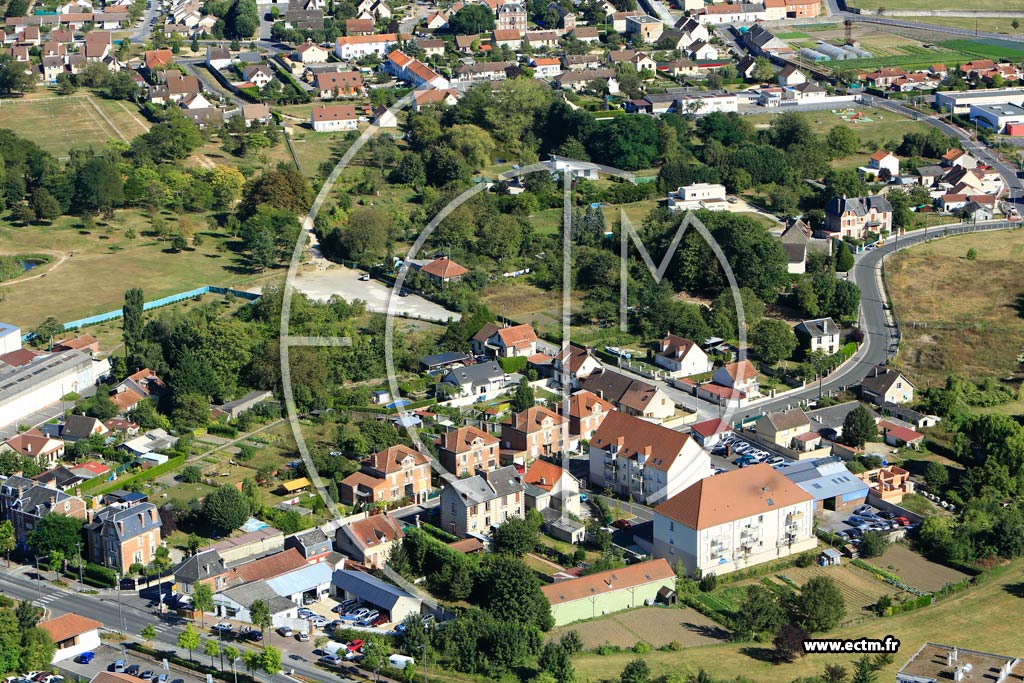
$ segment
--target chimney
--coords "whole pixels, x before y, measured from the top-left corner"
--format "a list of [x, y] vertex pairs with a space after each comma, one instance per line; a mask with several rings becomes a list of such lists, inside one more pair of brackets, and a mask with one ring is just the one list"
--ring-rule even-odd
[[29, 442], [25, 445], [27, 453], [30, 454], [32, 453], [32, 444]]

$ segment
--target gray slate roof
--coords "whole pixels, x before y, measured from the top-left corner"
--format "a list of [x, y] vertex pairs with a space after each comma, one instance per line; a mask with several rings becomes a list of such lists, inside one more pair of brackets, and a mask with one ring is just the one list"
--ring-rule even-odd
[[139, 504], [126, 508], [108, 507], [97, 513], [92, 523], [88, 525], [88, 529], [112, 529], [116, 537], [122, 541], [136, 537], [144, 533], [161, 528], [161, 520], [157, 513], [154, 521], [150, 512], [156, 512], [156, 506], [149, 502]]
[[840, 216], [849, 211], [858, 216], [865, 216], [872, 208], [880, 212], [892, 212], [892, 207], [888, 200], [881, 196], [874, 196], [850, 198], [839, 196], [833, 197], [828, 203], [825, 210], [827, 215]]
[[830, 316], [822, 319], [809, 320], [803, 321], [797, 325], [797, 328], [805, 332], [812, 338], [835, 335], [839, 334], [839, 329]]
[[340, 569], [334, 572], [332, 579], [332, 585], [356, 596], [363, 601], [391, 611], [400, 599], [406, 598], [415, 600], [419, 599], [398, 587], [381, 580], [372, 575], [359, 571]]
[[453, 490], [459, 494], [468, 505], [480, 504], [517, 492], [523, 492], [525, 488], [522, 477], [513, 466], [506, 466], [481, 475], [456, 480], [449, 483]]
[[505, 372], [496, 361], [485, 362], [452, 370], [444, 378], [445, 382], [461, 385], [468, 384], [474, 387], [490, 385], [494, 380], [505, 377]]
[[263, 580], [251, 582], [223, 591], [222, 595], [227, 596], [248, 610], [255, 600], [261, 600], [267, 604], [272, 615], [287, 611], [296, 607], [292, 601], [279, 595]]
[[189, 557], [173, 569], [176, 580], [191, 584], [226, 572], [225, 563], [216, 550], [208, 550]]

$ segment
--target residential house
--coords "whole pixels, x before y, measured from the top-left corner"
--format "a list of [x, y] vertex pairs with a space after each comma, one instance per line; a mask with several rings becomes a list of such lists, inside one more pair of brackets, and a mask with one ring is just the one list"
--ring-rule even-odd
[[608, 414], [590, 441], [589, 456], [590, 484], [598, 489], [610, 488], [616, 493], [645, 505], [655, 505], [673, 496], [712, 473], [710, 457], [692, 437], [633, 416], [618, 412]]
[[375, 23], [373, 19], [365, 19], [351, 18], [345, 20], [345, 36], [368, 36], [375, 33]]
[[562, 58], [567, 70], [574, 71], [581, 71], [598, 69], [602, 65], [602, 60], [600, 56], [593, 54], [585, 54], [583, 55], [566, 55]]
[[324, 48], [319, 45], [307, 40], [307, 42], [300, 46], [294, 54], [295, 59], [304, 64], [316, 64], [328, 62], [329, 52]]
[[423, 110], [424, 108], [437, 105], [450, 106], [457, 104], [459, 97], [458, 91], [450, 88], [442, 90], [435, 89], [427, 90], [418, 89], [413, 92], [413, 110], [418, 112]]
[[161, 544], [161, 520], [155, 504], [145, 502], [130, 506], [112, 505], [98, 512], [85, 527], [89, 561], [127, 574], [132, 565], [149, 565], [155, 558], [157, 549]]
[[469, 270], [446, 257], [440, 257], [418, 267], [419, 272], [423, 273], [430, 279], [439, 284], [446, 284], [452, 282], [460, 282], [463, 276], [469, 273]]
[[527, 31], [524, 38], [524, 42], [528, 44], [533, 49], [549, 49], [558, 47], [559, 36], [557, 32], [552, 31]]
[[606, 368], [598, 372], [593, 372], [580, 381], [580, 388], [590, 391], [613, 404], [618, 411], [652, 421], [659, 422], [674, 418], [676, 411], [676, 405], [669, 395], [659, 386], [615, 372]]
[[723, 185], [715, 183], [694, 183], [694, 184], [677, 188], [676, 192], [668, 194], [667, 205], [670, 211], [690, 211], [700, 209], [704, 209], [712, 211], [725, 211], [729, 209], [726, 197], [726, 189]]
[[154, 79], [158, 71], [166, 69], [173, 63], [174, 57], [172, 50], [168, 49], [159, 49], [157, 50], [150, 50], [145, 52], [143, 61], [146, 69]]
[[848, 198], [844, 195], [833, 197], [826, 206], [825, 230], [840, 238], [847, 237], [862, 239], [870, 232], [879, 234], [891, 232], [893, 209], [888, 200], [879, 195], [855, 198]]
[[525, 33], [527, 29], [527, 12], [524, 6], [516, 2], [507, 2], [497, 7], [495, 26], [496, 30], [515, 30], [521, 35]]
[[61, 429], [61, 437], [65, 442], [72, 443], [81, 440], [88, 439], [92, 436], [97, 435], [106, 435], [109, 431], [99, 419], [83, 415], [72, 414], [67, 417], [64, 424]]
[[907, 74], [902, 68], [896, 67], [879, 68], [875, 71], [861, 76], [861, 79], [869, 86], [883, 89], [887, 89], [893, 85], [899, 80], [905, 78]]
[[870, 375], [862, 380], [860, 392], [862, 398], [876, 405], [880, 406], [886, 403], [901, 404], [912, 403], [914, 399], [914, 384], [900, 372], [894, 369], [883, 366], [876, 366]]
[[586, 88], [592, 81], [601, 81], [607, 83], [609, 94], [619, 94], [619, 88], [616, 71], [608, 68], [577, 70], [571, 69], [554, 78], [554, 82], [559, 88], [572, 90], [578, 92]]
[[787, 272], [794, 274], [803, 274], [806, 269], [806, 259], [811, 232], [810, 228], [802, 221], [798, 219], [785, 228], [780, 237], [780, 241], [787, 256]]
[[769, 465], [760, 464], [702, 479], [656, 507], [654, 513], [653, 550], [656, 557], [663, 558], [672, 564], [681, 564], [689, 575], [723, 574], [812, 549], [817, 545], [814, 529], [814, 504], [812, 496]]
[[270, 587], [267, 580], [254, 579], [239, 585], [234, 586], [214, 595], [215, 612], [218, 617], [245, 623], [253, 623], [252, 606], [258, 601], [267, 607], [271, 618], [271, 628], [277, 628], [285, 625], [292, 626], [298, 617], [298, 606], [288, 598], [280, 595]]
[[261, 89], [270, 83], [274, 78], [272, 69], [266, 64], [251, 64], [244, 67], [242, 71], [243, 79]]
[[693, 42], [684, 50], [691, 59], [695, 60], [704, 61], [717, 60], [719, 57], [718, 49], [711, 43], [702, 40], [698, 40]]
[[949, 167], [958, 167], [968, 169], [975, 169], [978, 165], [977, 160], [971, 155], [959, 149], [950, 149], [942, 156], [941, 165]]
[[631, 10], [625, 11], [615, 12], [611, 14], [612, 26], [612, 30], [623, 35], [627, 30], [627, 19], [644, 16], [644, 12], [640, 10]]
[[581, 390], [572, 394], [568, 400], [569, 432], [571, 436], [576, 437], [581, 441], [589, 441], [601, 425], [608, 414], [615, 411], [615, 406], [609, 401], [590, 391]]
[[313, 563], [319, 562], [332, 551], [332, 543], [323, 530], [317, 527], [294, 534], [285, 538], [285, 548], [293, 548], [302, 554], [308, 562]]
[[330, 99], [345, 96], [351, 96], [361, 93], [364, 87], [362, 75], [357, 71], [328, 71], [316, 73], [314, 77], [314, 87], [318, 90], [320, 99]]
[[499, 327], [493, 324], [487, 324], [471, 339], [471, 348], [476, 355], [488, 354], [498, 358], [520, 357], [528, 357], [534, 355], [537, 351], [538, 338], [532, 326], [528, 324], [522, 324], [513, 326]]
[[669, 594], [675, 595], [676, 575], [671, 565], [665, 560], [660, 558], [544, 585], [541, 590], [551, 607], [551, 612], [556, 626], [561, 626], [585, 619], [599, 618], [603, 615], [653, 604]]
[[784, 67], [778, 74], [777, 81], [780, 86], [796, 86], [807, 82], [806, 76], [797, 68], [791, 64]]
[[404, 538], [403, 526], [389, 514], [370, 515], [363, 520], [357, 520], [339, 527], [336, 532], [336, 543], [341, 552], [355, 561], [371, 569], [379, 570], [384, 567], [395, 544]]
[[897, 177], [900, 173], [900, 163], [898, 158], [890, 152], [883, 150], [878, 150], [869, 157], [868, 169], [875, 172], [871, 174], [882, 179], [882, 171], [885, 171], [890, 179]]
[[722, 437], [732, 432], [732, 428], [728, 424], [717, 418], [714, 418], [691, 425], [690, 432], [694, 439], [705, 449], [711, 448], [721, 441]]
[[664, 31], [664, 25], [661, 21], [650, 15], [642, 14], [638, 16], [627, 17], [625, 23], [625, 35], [634, 37], [634, 40], [647, 44], [652, 44], [656, 43]]
[[924, 440], [924, 435], [906, 426], [899, 424], [892, 420], [881, 420], [878, 425], [883, 441], [887, 444], [894, 447], [900, 447], [904, 446], [919, 450]]
[[768, 413], [758, 418], [755, 424], [755, 430], [758, 436], [770, 443], [785, 448], [795, 449], [794, 444], [797, 437], [810, 432], [810, 422], [806, 414], [799, 408], [792, 409], [778, 412]]
[[471, 64], [461, 64], [455, 69], [455, 73], [459, 82], [472, 82], [484, 80], [493, 81], [506, 80], [506, 69], [515, 66], [515, 62], [510, 62], [500, 61], [498, 62], [483, 62]]
[[335, 55], [346, 62], [373, 54], [383, 57], [387, 53], [389, 46], [399, 41], [399, 35], [394, 33], [384, 34], [346, 36], [336, 38]]
[[193, 593], [196, 585], [202, 583], [211, 588], [214, 592], [218, 592], [227, 587], [229, 574], [226, 562], [215, 549], [201, 550], [190, 557], [186, 558], [179, 564], [173, 568], [173, 574], [180, 591], [187, 596]]
[[554, 57], [536, 57], [531, 60], [530, 65], [534, 72], [534, 77], [547, 80], [558, 76], [562, 71], [561, 59]]
[[396, 503], [406, 498], [415, 503], [424, 502], [431, 488], [430, 471], [430, 460], [422, 454], [404, 445], [396, 445], [374, 454], [361, 463], [361, 469], [343, 480], [339, 486], [342, 503], [346, 504], [386, 502]]
[[108, 56], [112, 46], [111, 35], [108, 31], [91, 31], [86, 34], [84, 52], [86, 60], [90, 62], [101, 61]]
[[737, 362], [726, 364], [716, 369], [712, 377], [712, 382], [726, 388], [741, 392], [749, 399], [760, 395], [759, 381], [756, 369], [748, 359]]
[[657, 352], [654, 357], [656, 365], [665, 369], [671, 377], [685, 377], [710, 372], [714, 365], [699, 345], [687, 339], [668, 333], [661, 341]]
[[447, 28], [449, 23], [449, 17], [444, 11], [430, 13], [425, 22], [426, 27], [431, 31], [441, 31]]
[[469, 55], [473, 53], [474, 49], [474, 46], [478, 46], [480, 42], [480, 34], [473, 34], [471, 35], [459, 35], [455, 36], [456, 49], [463, 54]]
[[357, 128], [358, 119], [356, 109], [353, 105], [324, 105], [314, 106], [311, 113], [311, 126], [317, 132], [329, 132], [345, 130], [353, 130]]
[[142, 368], [121, 382], [111, 391], [110, 398], [118, 408], [120, 414], [125, 414], [131, 411], [141, 400], [148, 399], [157, 400], [167, 392], [167, 385], [149, 368]]
[[470, 477], [447, 482], [441, 493], [441, 526], [446, 531], [460, 537], [489, 535], [492, 529], [512, 517], [523, 517], [525, 512], [525, 483], [521, 474], [511, 465]]
[[585, 540], [586, 528], [579, 520], [581, 513], [580, 490], [579, 481], [568, 472], [554, 463], [538, 459], [523, 476], [526, 482], [525, 494], [527, 510], [535, 510], [540, 514], [543, 521], [542, 527], [547, 534], [561, 541], [575, 544]]
[[766, 14], [763, 4], [735, 3], [733, 4], [724, 4], [710, 5], [697, 15], [697, 20], [703, 24], [733, 24], [742, 23], [746, 24], [764, 21]]
[[593, 373], [603, 368], [602, 364], [594, 355], [591, 348], [582, 348], [565, 344], [554, 357], [552, 361], [555, 383], [565, 388], [575, 390], [579, 389], [581, 380]]
[[61, 491], [41, 485], [29, 479], [17, 475], [13, 475], [0, 482], [0, 519], [12, 521], [17, 548], [26, 549], [28, 537], [42, 518], [50, 513], [61, 514], [78, 519], [86, 519], [86, 503], [79, 497], [70, 495]]
[[100, 630], [104, 625], [98, 621], [75, 613], [69, 612], [51, 618], [38, 623], [38, 627], [48, 634], [55, 648], [50, 664], [56, 665], [60, 662], [75, 659], [85, 652], [99, 649], [101, 645]]
[[422, 85], [428, 85], [435, 88], [443, 89], [449, 86], [448, 80], [418, 60], [413, 58], [398, 50], [393, 50], [387, 57], [382, 65], [382, 70], [415, 87]]
[[446, 48], [446, 44], [444, 40], [438, 39], [432, 39], [418, 38], [415, 42], [416, 46], [423, 50], [424, 54], [428, 59], [432, 57], [441, 57], [445, 54]]
[[162, 463], [168, 459], [165, 455], [157, 457], [160, 451], [171, 448], [177, 442], [177, 438], [161, 428], [156, 428], [136, 437], [123, 442], [116, 447], [120, 450], [125, 451], [137, 457], [144, 467]]
[[459, 368], [453, 368], [441, 379], [441, 384], [445, 384], [454, 389], [454, 396], [474, 396], [482, 400], [492, 398], [500, 393], [507, 387], [509, 380], [508, 376], [497, 362], [492, 361]]
[[473, 426], [464, 426], [448, 431], [437, 440], [439, 462], [447, 471], [457, 476], [466, 476], [477, 471], [491, 471], [499, 466], [499, 450], [500, 438]]
[[302, 10], [289, 9], [284, 12], [282, 17], [285, 27], [300, 30], [322, 30], [324, 27], [324, 17], [323, 10], [316, 9]]
[[840, 351], [840, 330], [831, 317], [821, 319], [801, 321], [793, 330], [801, 341], [805, 349], [809, 352], [821, 351], [830, 355]]
[[53, 438], [44, 434], [36, 427], [8, 438], [0, 447], [0, 452], [11, 451], [21, 456], [33, 458], [44, 469], [55, 467], [65, 452], [65, 442], [60, 439]]
[[528, 463], [541, 456], [559, 454], [572, 447], [563, 439], [567, 434], [567, 419], [547, 407], [536, 405], [513, 415], [510, 420], [501, 425], [501, 446], [503, 450], [510, 451], [515, 460]]
[[205, 64], [210, 68], [217, 70], [228, 68], [232, 62], [232, 57], [229, 49], [224, 47], [214, 46], [208, 46], [205, 58]]

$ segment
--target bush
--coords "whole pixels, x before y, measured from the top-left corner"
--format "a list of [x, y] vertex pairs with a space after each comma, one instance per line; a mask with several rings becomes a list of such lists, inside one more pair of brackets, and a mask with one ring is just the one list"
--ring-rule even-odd
[[815, 554], [809, 552], [799, 554], [795, 559], [794, 564], [800, 568], [806, 568], [812, 566], [815, 561]]
[[700, 579], [699, 586], [700, 590], [705, 593], [709, 593], [713, 591], [717, 588], [718, 582], [717, 575], [713, 572], [708, 572]]
[[975, 249], [973, 248], [969, 248], [966, 255], [967, 260], [974, 261], [977, 257], [977, 253]]
[[237, 437], [238, 431], [235, 427], [230, 425], [216, 422], [210, 424], [207, 428], [208, 433], [214, 435], [232, 438]]
[[90, 583], [104, 587], [114, 588], [117, 584], [117, 573], [113, 570], [90, 562], [85, 564], [83, 571], [83, 577]]
[[643, 641], [638, 641], [632, 648], [633, 652], [640, 654], [645, 654], [651, 651], [651, 646], [647, 643]]

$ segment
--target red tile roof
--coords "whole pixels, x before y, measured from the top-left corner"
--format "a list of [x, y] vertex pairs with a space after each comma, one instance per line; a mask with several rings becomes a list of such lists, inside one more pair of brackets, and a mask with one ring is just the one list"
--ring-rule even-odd
[[473, 426], [465, 426], [454, 430], [450, 430], [440, 437], [440, 446], [446, 450], [456, 454], [466, 452], [472, 449], [473, 442], [479, 439], [483, 447], [499, 443], [498, 437]]
[[102, 623], [93, 619], [73, 613], [67, 613], [42, 622], [37, 625], [49, 634], [54, 643], [59, 643], [75, 637], [100, 628]]
[[542, 586], [541, 590], [551, 605], [557, 605], [619, 590], [625, 590], [657, 581], [666, 581], [675, 578], [675, 572], [664, 557], [619, 568]]
[[720, 433], [731, 431], [731, 427], [726, 423], [716, 418], [694, 424], [691, 428], [692, 431], [702, 436], [707, 437]]
[[281, 552], [258, 559], [230, 569], [230, 577], [231, 581], [248, 582], [263, 579], [269, 579], [302, 567], [307, 564], [306, 558], [295, 548], [290, 548]]
[[526, 472], [524, 479], [526, 483], [531, 484], [547, 491], [551, 491], [554, 485], [556, 485], [563, 475], [564, 469], [552, 463], [538, 459], [531, 466]]
[[620, 447], [620, 457], [635, 459], [642, 455], [647, 456], [646, 464], [656, 469], [666, 471], [670, 468], [690, 440], [690, 436], [617, 411], [608, 414], [591, 440], [591, 445], [604, 449], [613, 443]]
[[421, 268], [421, 271], [442, 279], [448, 279], [468, 274], [469, 270], [445, 257], [441, 257], [427, 264]]
[[884, 420], [878, 423], [884, 434], [893, 436], [897, 439], [906, 443], [911, 443], [923, 439], [924, 435], [913, 430], [901, 426]]

